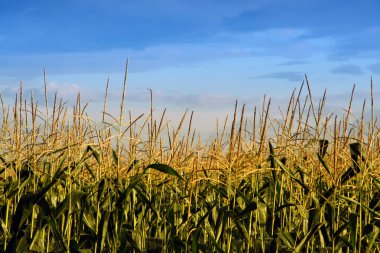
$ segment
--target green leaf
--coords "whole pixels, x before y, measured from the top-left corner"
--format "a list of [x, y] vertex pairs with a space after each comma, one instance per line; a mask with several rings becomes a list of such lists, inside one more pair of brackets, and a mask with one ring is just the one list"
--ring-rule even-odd
[[23, 180], [20, 184], [14, 185], [14, 187], [12, 187], [6, 195], [7, 200], [8, 199], [11, 199], [18, 193], [22, 192], [23, 189], [26, 188], [27, 185], [29, 185], [29, 183], [32, 178], [32, 177], [29, 176]]
[[91, 206], [87, 206], [84, 211], [83, 214], [83, 219], [84, 225], [85, 223], [90, 230], [94, 233], [96, 233], [96, 218], [97, 212]]
[[320, 141], [319, 139], [319, 148], [318, 157], [319, 155], [322, 159], [324, 157], [327, 151], [328, 145], [329, 145], [329, 141], [325, 139], [321, 139]]
[[285, 208], [293, 206], [298, 206], [295, 204], [291, 203], [287, 203], [285, 204], [284, 204], [275, 209], [274, 213], [275, 212], [276, 213]]
[[106, 179], [103, 178], [99, 183], [98, 185], [97, 200], [98, 204], [100, 202], [101, 198], [103, 195], [106, 189]]
[[379, 235], [380, 231], [379, 227], [376, 227], [378, 226], [371, 224], [366, 225], [372, 227], [372, 230], [368, 237], [369, 237], [369, 242], [368, 244], [365, 252], [367, 253], [374, 252], [374, 250], [372, 250], [372, 246], [373, 247], [375, 242]]
[[91, 175], [93, 179], [96, 179], [96, 175], [95, 174], [89, 165], [85, 162], [85, 167], [87, 170]]
[[309, 241], [316, 232], [320, 229], [323, 224], [321, 223], [314, 225], [303, 239], [297, 246], [294, 251], [297, 252], [301, 252], [301, 251], [303, 248]]
[[216, 205], [216, 204], [215, 202], [212, 206], [208, 207], [208, 209], [205, 215], [202, 216], [199, 220], [196, 226], [196, 228], [199, 228], [203, 223], [207, 217], [211, 212], [212, 210]]
[[156, 163], [157, 164], [151, 164], [146, 167], [146, 169], [148, 169], [150, 168], [166, 174], [175, 176], [182, 180], [183, 180], [182, 176], [180, 176], [178, 172], [175, 169], [168, 165]]
[[350, 213], [349, 216], [349, 225], [350, 231], [351, 237], [350, 235], [351, 241], [352, 248], [356, 248], [357, 230], [357, 226], [358, 214], [354, 213]]
[[74, 190], [70, 193], [72, 194], [67, 194], [66, 198], [58, 205], [56, 210], [55, 217], [56, 218], [58, 218], [61, 214], [67, 210], [68, 210], [70, 204], [72, 206], [82, 199], [86, 194], [85, 192], [77, 190]]
[[216, 248], [217, 252], [222, 253], [224, 252], [223, 249], [219, 246], [218, 241], [216, 238], [215, 239], [212, 233], [212, 231], [207, 230], [208, 236], [208, 238], [214, 246]]
[[257, 205], [258, 217], [257, 217], [259, 225], [261, 226], [265, 226], [267, 222], [268, 218], [267, 207], [268, 206], [264, 203], [259, 202]]
[[130, 165], [128, 168], [127, 173], [128, 174], [131, 170], [139, 165], [139, 160], [134, 160]]
[[295, 244], [294, 240], [291, 235], [287, 231], [283, 231], [280, 229], [278, 229], [277, 231], [278, 236], [284, 244], [288, 246], [288, 248], [293, 249]]
[[38, 192], [37, 191], [36, 202], [37, 202], [42, 198], [43, 198], [47, 191], [49, 191], [52, 186], [56, 183], [65, 172], [68, 168], [67, 166], [63, 168], [62, 167], [66, 158], [66, 154], [60, 161], [58, 168], [58, 169], [53, 177], [52, 181]]
[[143, 194], [139, 188], [140, 187], [134, 187], [133, 189], [136, 191], [137, 197], [141, 202], [145, 204], [159, 217], [159, 215], [157, 211], [154, 206], [154, 203], [148, 199], [146, 195]]
[[[123, 228], [122, 233], [121, 242], [128, 242], [133, 249], [138, 253], [141, 252], [141, 251], [138, 246], [135, 240], [133, 239], [132, 232], [124, 229]], [[131, 251], [127, 251], [126, 244], [127, 243], [120, 245], [119, 252], [129, 252]]]
[[224, 207], [217, 209], [217, 211], [218, 215], [215, 227], [216, 229], [215, 233], [216, 231], [215, 239], [218, 243], [219, 241], [219, 239], [222, 238], [222, 233], [225, 232], [225, 227], [227, 222], [227, 218], [228, 218], [225, 214], [226, 209], [228, 209], [225, 207]]
[[18, 202], [16, 210], [11, 226], [11, 235], [16, 236], [21, 227], [22, 227], [31, 214], [33, 209], [34, 204], [36, 203], [36, 199], [37, 195], [32, 193], [26, 193], [21, 197], [19, 202]]
[[89, 145], [87, 148], [87, 150], [92, 152], [92, 154], [96, 160], [99, 165], [100, 163], [100, 156], [99, 152], [94, 149], [94, 148]]
[[270, 166], [272, 170], [272, 176], [274, 181], [276, 181], [276, 177], [277, 177], [275, 169], [275, 158], [274, 160], [275, 156], [274, 149], [270, 141], [269, 143], [270, 154], [269, 158], [270, 162]]
[[198, 253], [199, 251], [198, 252], [199, 244], [199, 240], [202, 230], [202, 228], [197, 228], [199, 229], [196, 229], [193, 233], [191, 237], [191, 252], [194, 253]]
[[380, 213], [366, 206], [359, 202], [354, 199], [346, 197], [341, 195], [336, 195], [340, 198], [344, 199], [348, 201], [356, 204], [369, 211], [369, 212], [377, 217], [380, 217]]
[[283, 171], [284, 171], [294, 180], [303, 188], [308, 192], [310, 191], [309, 187], [306, 185], [300, 180], [293, 175], [287, 167], [286, 169], [286, 167], [282, 162], [275, 158], [274, 159]]
[[234, 221], [239, 231], [243, 236], [247, 243], [248, 241], [249, 243], [249, 238], [248, 233], [245, 226], [238, 220], [236, 220]]
[[118, 165], [119, 161], [118, 155], [117, 154], [115, 150], [113, 148], [112, 151], [112, 156], [115, 164]]
[[244, 215], [248, 214], [253, 211], [257, 209], [258, 205], [254, 202], [252, 202], [246, 206], [244, 210], [241, 211], [238, 215], [239, 218], [244, 216]]
[[98, 234], [97, 243], [97, 252], [102, 253], [105, 245], [105, 241], [107, 232], [109, 217], [110, 217], [110, 213], [109, 211], [105, 211], [102, 215], [101, 220], [99, 224]]
[[318, 153], [317, 156], [318, 154], [318, 158], [321, 163], [323, 167], [327, 172], [330, 176], [331, 174], [330, 170], [328, 166], [321, 155], [321, 154]]

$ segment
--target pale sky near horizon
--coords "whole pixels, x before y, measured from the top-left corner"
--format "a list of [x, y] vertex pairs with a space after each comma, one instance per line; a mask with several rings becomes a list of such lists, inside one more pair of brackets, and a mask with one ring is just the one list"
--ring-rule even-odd
[[67, 100], [72, 100], [77, 92], [81, 92], [82, 98], [96, 106], [102, 103], [106, 80], [110, 78], [111, 98], [119, 102], [126, 59], [129, 58], [129, 75], [127, 93], [127, 109], [143, 111], [149, 106], [149, 94], [146, 89], [152, 89], [157, 109], [168, 107], [175, 115], [187, 108], [196, 112], [204, 128], [208, 127], [207, 119], [214, 125], [213, 115], [220, 116], [231, 111], [235, 99], [247, 103], [254, 103], [265, 94], [279, 101], [286, 101], [294, 88], [299, 87], [306, 73], [316, 98], [326, 90], [332, 102], [339, 106], [348, 101], [352, 86], [356, 84], [358, 100], [368, 94], [372, 76], [375, 86], [375, 94], [379, 95], [380, 67], [380, 0], [355, 0], [311, 0], [307, 1], [293, 0], [259, 0], [255, 1], [241, 0], [230, 1], [222, 0], [167, 0], [157, 1], [141, 0], [79, 1], [69, 0], [65, 1], [51, 0], [21, 1], [1, 0], [0, 5], [0, 91], [7, 97], [13, 96], [22, 80], [26, 91], [33, 90], [42, 94], [43, 70], [46, 66], [49, 92], [57, 92]]

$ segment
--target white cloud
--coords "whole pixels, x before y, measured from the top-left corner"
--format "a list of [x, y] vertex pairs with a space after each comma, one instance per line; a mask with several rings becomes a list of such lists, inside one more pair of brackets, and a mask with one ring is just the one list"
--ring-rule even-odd
[[337, 74], [346, 74], [355, 75], [359, 75], [363, 73], [360, 67], [352, 64], [344, 64], [339, 66], [338, 66], [332, 70], [332, 73]]
[[74, 97], [79, 93], [81, 92], [81, 89], [79, 85], [75, 84], [62, 84], [55, 82], [51, 82], [49, 83], [48, 83], [46, 88], [49, 93], [59, 93], [60, 96], [65, 97]]
[[376, 62], [378, 63], [371, 64], [369, 67], [369, 68], [372, 72], [376, 74], [380, 74], [380, 62]]
[[285, 71], [283, 72], [274, 72], [266, 74], [259, 76], [261, 78], [267, 78], [278, 79], [282, 79], [293, 82], [294, 81], [302, 82], [302, 79], [303, 81], [305, 77], [305, 73], [299, 72], [289, 71]]
[[0, 56], [0, 74], [24, 79], [41, 74], [45, 65], [49, 75], [63, 74], [123, 72], [126, 59], [130, 57], [130, 73], [176, 66], [180, 66], [219, 59], [263, 57], [273, 56], [289, 60], [304, 60], [314, 55], [326, 52], [331, 44], [331, 38], [312, 38], [302, 39], [301, 37], [308, 34], [308, 30], [293, 28], [281, 28], [262, 31], [242, 33], [219, 33], [209, 37], [208, 41], [188, 44], [163, 44], [134, 50], [127, 48], [88, 52], [59, 53]]

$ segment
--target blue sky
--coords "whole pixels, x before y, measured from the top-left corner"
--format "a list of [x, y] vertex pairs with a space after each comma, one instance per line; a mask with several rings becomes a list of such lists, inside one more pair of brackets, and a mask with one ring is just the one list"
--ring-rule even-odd
[[235, 99], [248, 103], [256, 103], [265, 94], [279, 101], [285, 101], [294, 89], [301, 84], [304, 74], [308, 75], [313, 90], [318, 98], [325, 88], [336, 105], [340, 106], [338, 99], [347, 100], [352, 87], [356, 83], [359, 96], [368, 94], [371, 76], [374, 81], [376, 93], [380, 76], [380, 0], [347, 1], [307, 0], [260, 0], [256, 1], [240, 0], [231, 1], [221, 0], [166, 0], [160, 1], [138, 0], [80, 1], [68, 0], [64, 1], [52, 0], [18, 1], [0, 0], [0, 88], [2, 93], [11, 96], [22, 80], [26, 89], [41, 91], [43, 67], [47, 69], [49, 89], [52, 93], [56, 91], [69, 101], [76, 92], [81, 92], [83, 98], [94, 104], [94, 108], [102, 101], [107, 77], [110, 76], [111, 98], [117, 100], [120, 94], [126, 58], [129, 57], [128, 105], [130, 110], [143, 111], [149, 103], [147, 90], [152, 88], [158, 108], [168, 107], [175, 113], [190, 108], [200, 115], [201, 120], [226, 114], [232, 107]]

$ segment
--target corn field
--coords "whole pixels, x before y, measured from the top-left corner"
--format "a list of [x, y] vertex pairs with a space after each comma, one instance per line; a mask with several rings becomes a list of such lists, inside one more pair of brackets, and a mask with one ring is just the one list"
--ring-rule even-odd
[[[2, 112], [0, 134], [0, 252], [380, 252], [380, 182], [379, 177], [380, 133], [374, 113], [373, 84], [370, 107], [364, 101], [361, 115], [352, 115], [354, 91], [343, 116], [324, 113], [326, 95], [315, 104], [307, 78], [299, 89], [294, 90], [287, 107], [281, 112], [282, 118], [270, 118], [271, 100], [265, 98], [262, 107], [255, 107], [253, 115], [245, 115], [245, 106], [235, 105], [234, 114], [216, 129], [216, 136], [208, 144], [201, 140], [192, 126], [193, 113], [186, 112], [177, 127], [166, 124], [166, 111], [155, 118], [153, 102], [147, 115], [134, 115], [125, 113], [126, 77], [118, 117], [107, 113], [108, 83], [106, 89], [101, 124], [97, 124], [86, 116], [86, 105], [81, 105], [80, 94], [72, 110], [56, 95], [50, 102], [45, 88], [45, 104], [41, 107], [32, 94], [24, 95], [21, 86], [12, 105], [6, 105], [1, 96]], [[368, 121], [364, 116], [368, 111], [371, 116]]]

